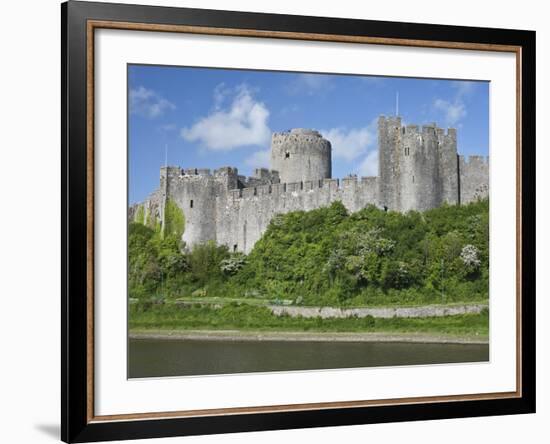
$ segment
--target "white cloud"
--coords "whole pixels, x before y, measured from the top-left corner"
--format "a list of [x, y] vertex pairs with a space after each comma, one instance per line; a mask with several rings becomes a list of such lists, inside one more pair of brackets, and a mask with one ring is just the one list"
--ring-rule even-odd
[[[192, 142], [199, 142], [204, 148], [214, 151], [226, 151], [245, 146], [264, 145], [268, 144], [271, 136], [271, 131], [267, 124], [268, 117], [270, 113], [265, 104], [255, 100], [251, 91], [246, 85], [242, 85], [230, 92], [223, 92], [217, 86], [214, 92], [214, 111], [207, 116], [203, 117], [190, 127], [181, 128], [181, 136], [186, 140]], [[231, 103], [227, 108], [221, 105], [229, 95], [234, 95]]]
[[213, 93], [214, 105], [215, 109], [220, 109], [222, 105], [225, 100], [231, 93], [231, 89], [227, 87], [226, 86], [224, 82], [222, 82], [215, 87]]
[[263, 150], [254, 152], [251, 156], [245, 159], [245, 164], [252, 168], [270, 168], [270, 159], [271, 153], [269, 149], [267, 150]]
[[453, 81], [451, 84], [452, 87], [456, 89], [457, 93], [457, 99], [461, 99], [465, 96], [467, 96], [471, 94], [474, 90], [477, 83], [472, 81]]
[[456, 99], [452, 102], [441, 99], [436, 99], [434, 102], [434, 108], [439, 111], [443, 113], [444, 122], [448, 125], [455, 125], [467, 115], [466, 107], [463, 101], [459, 99]]
[[141, 86], [130, 90], [129, 95], [129, 100], [130, 112], [151, 119], [162, 116], [166, 110], [173, 110], [177, 107], [166, 99], [165, 99], [153, 90]]
[[449, 126], [460, 126], [460, 121], [464, 119], [467, 114], [467, 110], [465, 101], [475, 90], [477, 83], [472, 81], [454, 81], [450, 84], [455, 90], [454, 98], [450, 100], [446, 100], [439, 98], [435, 99], [433, 103], [433, 109], [442, 113], [445, 124]]
[[312, 95], [324, 92], [332, 88], [331, 77], [323, 74], [298, 74], [290, 83], [288, 86], [288, 92], [291, 94], [303, 94]]
[[378, 168], [379, 156], [378, 149], [374, 149], [368, 153], [360, 164], [357, 170], [357, 174], [361, 176], [378, 176]]
[[352, 161], [367, 152], [369, 148], [373, 147], [376, 142], [376, 119], [367, 126], [362, 128], [349, 129], [339, 128], [333, 128], [329, 130], [320, 130], [321, 134], [332, 143], [332, 151], [334, 158], [340, 158], [348, 161]]

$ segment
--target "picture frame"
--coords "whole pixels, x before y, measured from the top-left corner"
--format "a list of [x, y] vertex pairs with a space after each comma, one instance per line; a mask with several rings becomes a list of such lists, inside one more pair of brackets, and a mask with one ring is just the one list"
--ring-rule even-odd
[[[61, 435], [64, 442], [81, 442], [316, 427], [528, 413], [535, 413], [535, 32], [526, 31], [314, 17], [69, 1], [61, 5], [62, 39], [62, 127], [62, 276], [62, 314]], [[507, 53], [515, 57], [516, 193], [506, 199], [515, 202], [516, 251], [514, 256], [516, 275], [515, 302], [515, 391], [356, 400], [329, 400], [325, 402], [266, 405], [249, 407], [217, 408], [96, 415], [96, 345], [95, 341], [97, 308], [94, 303], [94, 293], [100, 277], [95, 274], [95, 207], [98, 197], [95, 191], [103, 177], [95, 168], [96, 111], [94, 99], [97, 86], [94, 82], [96, 48], [93, 35], [101, 29], [140, 33], [142, 39], [156, 33], [280, 40], [284, 42], [320, 42], [385, 46], [417, 49], [464, 50], [490, 54]]]

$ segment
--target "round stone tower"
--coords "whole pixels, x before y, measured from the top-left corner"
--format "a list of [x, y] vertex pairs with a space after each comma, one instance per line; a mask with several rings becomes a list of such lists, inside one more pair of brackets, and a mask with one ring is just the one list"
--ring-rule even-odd
[[280, 179], [281, 183], [288, 183], [312, 181], [316, 181], [327, 178], [331, 178], [331, 143], [322, 137], [320, 133], [314, 130], [297, 128], [286, 132], [274, 133], [272, 137], [271, 152], [271, 169], [279, 172]]

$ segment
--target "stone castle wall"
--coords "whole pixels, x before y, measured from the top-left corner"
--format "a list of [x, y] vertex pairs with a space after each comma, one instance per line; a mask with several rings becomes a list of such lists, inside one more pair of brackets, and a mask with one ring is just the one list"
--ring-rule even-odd
[[377, 177], [371, 177], [359, 179], [354, 177], [341, 180], [335, 179], [326, 179], [295, 183], [282, 183], [235, 190], [230, 190], [227, 195], [217, 197], [217, 203], [216, 222], [218, 227], [216, 240], [218, 244], [226, 245], [233, 251], [241, 251], [248, 253], [260, 238], [275, 215], [287, 213], [293, 211], [307, 211], [327, 206], [336, 201], [341, 201], [349, 211], [354, 212], [371, 204], [377, 204]]
[[421, 127], [414, 125], [403, 126], [399, 117], [380, 117], [378, 131], [379, 155], [379, 175], [374, 177], [331, 179], [331, 144], [316, 131], [300, 129], [274, 134], [272, 139], [271, 170], [263, 168], [255, 170], [252, 177], [240, 176], [236, 168], [226, 167], [215, 170], [172, 167], [161, 167], [160, 187], [144, 202], [129, 209], [130, 221], [135, 219], [138, 207], [144, 207], [145, 222], [164, 220], [164, 207], [168, 198], [176, 203], [185, 215], [185, 230], [182, 238], [189, 247], [209, 241], [226, 246], [232, 251], [249, 252], [265, 231], [275, 215], [296, 211], [307, 211], [326, 206], [340, 200], [350, 212], [355, 212], [371, 204], [394, 211], [425, 210], [437, 207], [446, 202], [453, 204], [466, 203], [488, 196], [489, 176], [488, 159], [481, 156], [466, 158], [457, 155], [456, 130], [450, 128], [446, 132], [434, 124]]
[[489, 158], [484, 156], [472, 156], [466, 157], [462, 155], [458, 157], [458, 163], [460, 187], [460, 202], [465, 203], [472, 202], [482, 198], [488, 197], [489, 193]]
[[[350, 177], [342, 180], [330, 179], [291, 183], [273, 183], [234, 189], [229, 188], [228, 184], [237, 184], [238, 170], [225, 168], [216, 170], [213, 174], [191, 170], [183, 170], [177, 167], [162, 167], [161, 172], [161, 187], [142, 204], [146, 215], [154, 215], [156, 220], [163, 221], [165, 195], [162, 190], [168, 188], [167, 198], [173, 200], [183, 212], [185, 217], [185, 229], [182, 239], [189, 246], [213, 240], [218, 244], [226, 245], [232, 251], [240, 251], [248, 253], [264, 232], [275, 215], [301, 210], [307, 211], [326, 206], [336, 201], [341, 201], [349, 211], [354, 212], [371, 204], [377, 205], [378, 182], [376, 177]], [[136, 207], [132, 207], [130, 215], [131, 219], [135, 218]]]

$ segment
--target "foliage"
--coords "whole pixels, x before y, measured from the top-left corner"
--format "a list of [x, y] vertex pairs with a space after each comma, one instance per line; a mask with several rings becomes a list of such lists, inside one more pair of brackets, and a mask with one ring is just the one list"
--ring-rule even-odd
[[239, 270], [243, 268], [246, 262], [246, 256], [241, 253], [233, 253], [229, 258], [221, 260], [220, 267], [221, 271], [225, 274], [232, 275], [236, 274]]
[[159, 291], [166, 292], [166, 283], [177, 281], [188, 268], [186, 257], [180, 252], [180, 240], [174, 236], [161, 236], [159, 232], [138, 223], [129, 223], [129, 237], [128, 250], [129, 254], [128, 269], [129, 296], [141, 299], [156, 299]]
[[130, 296], [144, 301], [159, 292], [172, 299], [197, 295], [222, 298], [245, 298], [268, 301], [281, 300], [300, 301], [301, 305], [357, 306], [370, 305], [414, 305], [446, 302], [479, 302], [488, 298], [489, 245], [489, 202], [485, 200], [461, 206], [448, 205], [421, 213], [415, 211], [407, 213], [387, 212], [371, 206], [350, 215], [341, 202], [335, 202], [330, 206], [306, 212], [301, 211], [275, 216], [262, 237], [247, 256], [240, 253], [229, 253], [227, 247], [210, 242], [186, 250], [179, 240], [185, 226], [183, 215], [174, 203], [167, 206], [168, 223], [162, 238], [157, 231], [138, 224], [131, 224], [129, 244], [129, 280]]
[[177, 238], [181, 238], [185, 228], [185, 218], [182, 210], [178, 206], [172, 199], [168, 199], [165, 205], [165, 217], [164, 236], [173, 236]]
[[203, 244], [196, 245], [187, 255], [188, 260], [191, 272], [189, 278], [201, 287], [207, 285], [211, 281], [222, 279], [223, 275], [219, 264], [224, 260], [228, 258], [229, 254], [228, 250], [226, 246], [217, 246], [212, 240]]
[[143, 225], [145, 222], [145, 211], [143, 205], [139, 205], [136, 212], [135, 218], [135, 222]]

